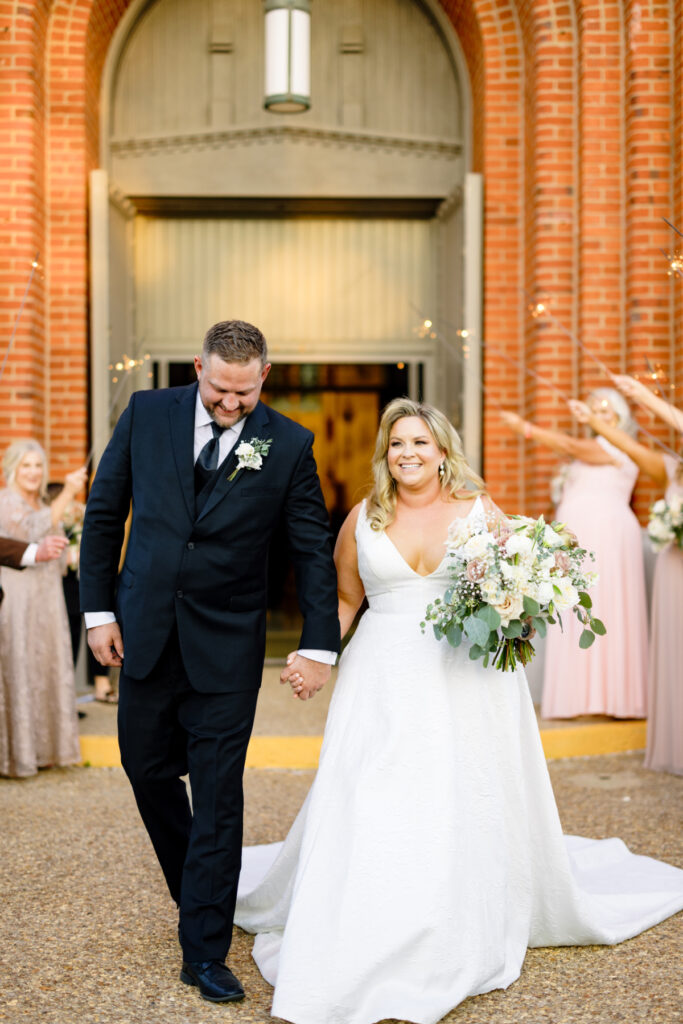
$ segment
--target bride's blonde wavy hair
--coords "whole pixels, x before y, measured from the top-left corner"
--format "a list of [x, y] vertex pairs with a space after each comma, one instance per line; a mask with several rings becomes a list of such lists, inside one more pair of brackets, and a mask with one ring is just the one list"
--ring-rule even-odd
[[396, 398], [385, 407], [381, 417], [372, 464], [374, 486], [367, 500], [366, 513], [370, 526], [377, 531], [385, 529], [394, 519], [396, 508], [396, 482], [390, 473], [387, 459], [391, 430], [397, 421], [406, 417], [418, 417], [425, 422], [438, 448], [445, 453], [443, 460], [444, 471], [440, 478], [440, 483], [443, 490], [453, 497], [462, 488], [470, 489], [473, 495], [486, 493], [484, 481], [470, 468], [465, 459], [459, 435], [444, 414], [432, 406], [406, 398]]

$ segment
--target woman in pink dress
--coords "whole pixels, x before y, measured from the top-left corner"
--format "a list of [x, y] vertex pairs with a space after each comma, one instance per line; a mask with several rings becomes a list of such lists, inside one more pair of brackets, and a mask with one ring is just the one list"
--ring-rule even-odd
[[[648, 727], [645, 766], [654, 770], [683, 774], [683, 635], [681, 610], [683, 606], [683, 550], [670, 542], [657, 556], [652, 597], [649, 670], [648, 677]], [[627, 434], [598, 420], [583, 403], [571, 402], [570, 407], [577, 420], [586, 423], [627, 454], [664, 492], [667, 503], [683, 501], [683, 460], [666, 453], [655, 451], [638, 443]], [[618, 377], [617, 382], [624, 392], [677, 428], [683, 431], [683, 413], [659, 399], [639, 382], [627, 377]]]
[[[646, 594], [640, 525], [629, 504], [638, 473], [637, 464], [603, 437], [577, 438], [559, 431], [543, 429], [510, 413], [502, 414], [513, 430], [571, 459], [556, 516], [578, 535], [582, 547], [594, 552], [599, 580], [591, 593], [595, 614], [604, 622], [607, 632], [586, 651], [579, 648], [580, 623], [573, 615], [563, 617], [563, 630], [551, 628], [545, 646], [545, 663], [541, 712], [543, 718], [572, 718], [584, 715], [607, 715], [619, 718], [645, 718], [647, 706], [646, 691], [648, 647]], [[633, 430], [628, 404], [616, 389], [602, 388], [593, 391], [587, 399], [594, 418], [600, 422]]]

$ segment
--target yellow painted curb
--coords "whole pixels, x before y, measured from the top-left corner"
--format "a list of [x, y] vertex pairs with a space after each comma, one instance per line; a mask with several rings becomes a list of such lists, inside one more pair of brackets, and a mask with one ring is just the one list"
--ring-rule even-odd
[[[626, 721], [542, 729], [541, 737], [545, 754], [548, 759], [598, 755], [644, 749], [646, 741], [646, 721]], [[317, 768], [322, 741], [322, 736], [253, 736], [248, 747], [246, 767], [257, 768], [307, 770]], [[80, 738], [83, 763], [95, 767], [120, 766], [120, 759], [117, 738], [113, 736], [99, 736], [85, 735]]]
[[625, 721], [577, 726], [560, 727], [541, 730], [541, 737], [546, 758], [550, 759], [567, 757], [590, 756], [644, 749], [646, 744], [646, 721]]
[[80, 740], [82, 762], [93, 767], [102, 767], [121, 766], [120, 755], [117, 736], [108, 735], [81, 735]]

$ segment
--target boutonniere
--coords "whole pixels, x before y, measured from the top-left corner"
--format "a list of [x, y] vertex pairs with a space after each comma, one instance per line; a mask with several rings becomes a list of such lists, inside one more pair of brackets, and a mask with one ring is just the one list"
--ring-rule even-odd
[[240, 469], [244, 469], [261, 470], [263, 460], [268, 454], [272, 439], [262, 440], [258, 438], [253, 438], [249, 441], [244, 441], [239, 444], [236, 450], [236, 454], [238, 458], [238, 462], [237, 466], [227, 479], [231, 481]]

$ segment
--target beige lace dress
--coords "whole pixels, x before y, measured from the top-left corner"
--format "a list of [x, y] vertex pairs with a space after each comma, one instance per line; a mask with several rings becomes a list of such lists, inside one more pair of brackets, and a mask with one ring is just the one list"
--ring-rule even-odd
[[[0, 607], [0, 775], [18, 777], [33, 776], [41, 766], [78, 764], [80, 755], [70, 635], [62, 587], [62, 564], [57, 560], [24, 570], [2, 569], [2, 585], [6, 595]], [[0, 490], [0, 533], [30, 542], [38, 541], [52, 531], [49, 506], [34, 509], [13, 489]]]

